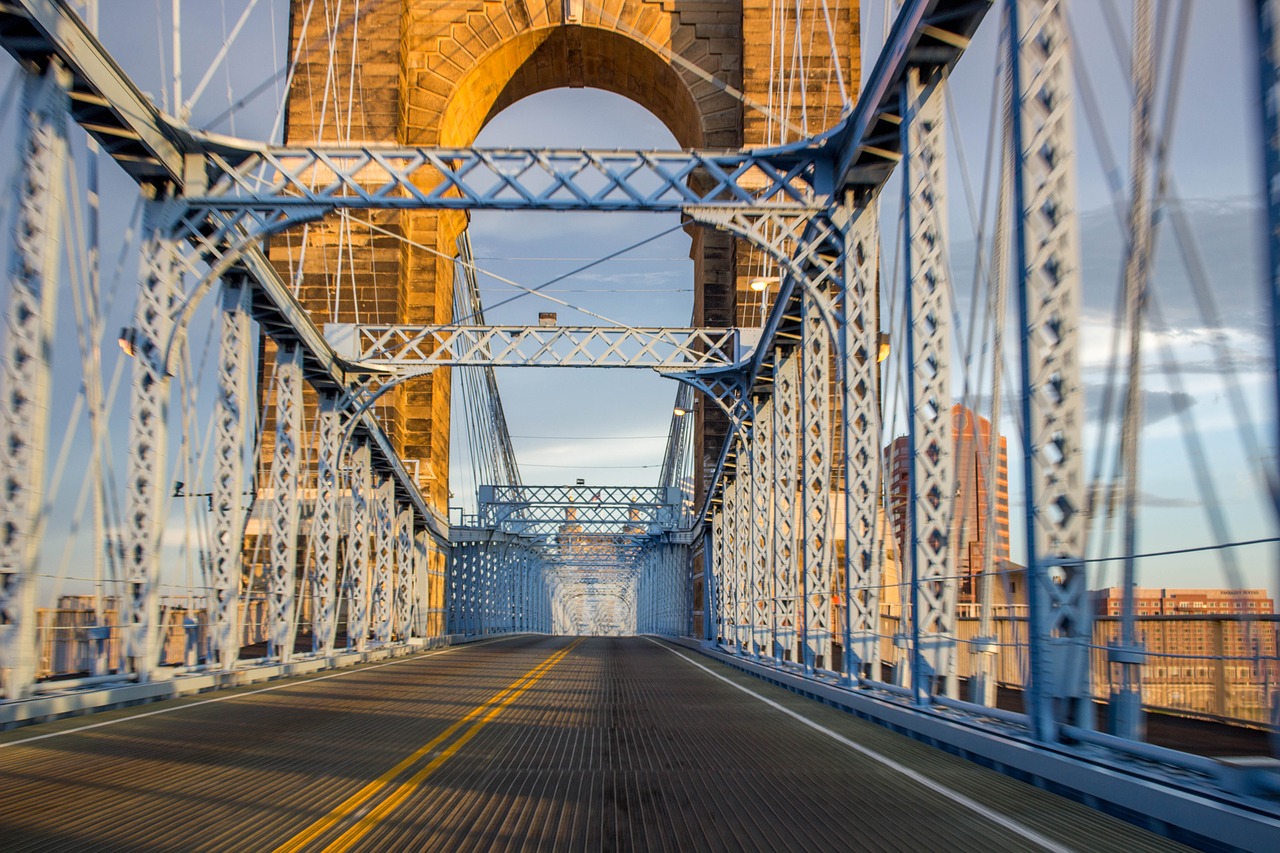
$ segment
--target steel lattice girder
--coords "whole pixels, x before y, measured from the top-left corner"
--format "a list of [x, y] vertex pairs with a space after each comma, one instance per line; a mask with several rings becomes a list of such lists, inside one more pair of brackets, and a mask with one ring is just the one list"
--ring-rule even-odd
[[169, 384], [159, 345], [172, 339], [174, 307], [181, 299], [181, 250], [176, 240], [155, 229], [144, 212], [144, 232], [147, 236], [142, 247], [140, 284], [134, 322], [136, 340], [132, 371], [130, 440], [126, 497], [127, 543], [124, 568], [127, 588], [121, 622], [124, 647], [139, 681], [148, 682], [157, 663], [159, 555], [163, 479], [167, 461]]
[[625, 367], [680, 371], [741, 366], [744, 356], [739, 350], [739, 329], [723, 328], [546, 327], [542, 326], [435, 326], [327, 324], [324, 335], [341, 357], [359, 365], [384, 371], [438, 366]]
[[672, 487], [602, 486], [598, 487], [556, 486], [500, 486], [482, 485], [477, 492], [479, 525], [530, 535], [572, 534], [577, 531], [559, 529], [565, 525], [575, 525], [596, 534], [603, 527], [621, 527], [616, 533], [646, 536], [672, 529], [678, 522], [680, 491]]
[[63, 186], [67, 155], [66, 124], [68, 73], [57, 63], [51, 63], [45, 75], [24, 74], [21, 106], [22, 136], [20, 140], [23, 169], [13, 223], [13, 242], [7, 264], [8, 298], [4, 347], [0, 354], [0, 421], [2, 425], [0, 487], [0, 670], [3, 674], [6, 700], [25, 698], [34, 681], [37, 668], [36, 635], [36, 576], [44, 514], [43, 491], [52, 371], [50, 358], [54, 345]]
[[372, 596], [372, 615], [374, 638], [380, 644], [388, 643], [391, 637], [393, 617], [393, 599], [395, 590], [394, 569], [396, 550], [395, 527], [394, 482], [389, 478], [383, 478], [375, 488], [373, 501], [374, 515], [374, 556], [371, 592]]
[[246, 282], [238, 278], [223, 281], [219, 318], [219, 349], [218, 392], [214, 415], [215, 429], [214, 474], [211, 499], [213, 538], [211, 558], [211, 588], [208, 600], [211, 651], [216, 654], [222, 667], [229, 670], [239, 655], [239, 601], [243, 568], [245, 481], [246, 470], [245, 453], [253, 410], [249, 385], [251, 360], [250, 307], [251, 291]]
[[[1029, 707], [1037, 737], [1053, 739], [1055, 722], [1092, 726], [1088, 648], [1092, 642], [1086, 572], [1082, 563], [1086, 530], [1083, 442], [1084, 415], [1079, 366], [1080, 257], [1075, 192], [1074, 139], [1070, 32], [1064, 6], [1056, 0], [1019, 0], [1011, 5], [1011, 49], [1013, 74], [1013, 133], [1016, 161], [1014, 214], [1019, 225], [1015, 238], [1024, 372], [1023, 429], [1029, 449], [1025, 473], [1028, 508], [1028, 581], [1032, 619]], [[1055, 698], [1069, 699], [1055, 710]]]
[[369, 445], [359, 440], [349, 455], [351, 468], [350, 477], [351, 507], [347, 528], [348, 532], [345, 551], [345, 572], [346, 580], [343, 591], [348, 602], [348, 646], [360, 652], [365, 648], [369, 625], [369, 573], [368, 569], [371, 526], [370, 504], [372, 496], [372, 481]]
[[840, 352], [843, 364], [841, 416], [844, 444], [845, 520], [845, 594], [844, 644], [846, 651], [846, 675], [851, 677], [859, 666], [869, 666], [872, 680], [879, 680], [880, 591], [884, 556], [878, 520], [882, 470], [882, 447], [878, 384], [879, 327], [878, 312], [879, 231], [875, 206], [854, 214], [854, 221], [846, 225], [845, 240], [846, 285], [841, 297]]
[[945, 257], [945, 165], [942, 85], [917, 72], [909, 75], [902, 94], [904, 148], [903, 175], [905, 245], [907, 256], [904, 264], [910, 307], [907, 332], [912, 371], [909, 385], [911, 477], [909, 507], [912, 608], [911, 621], [914, 648], [913, 685], [918, 700], [932, 691], [931, 676], [946, 678], [950, 689], [956, 665], [956, 579], [952, 569], [955, 543], [951, 541], [951, 513], [954, 485], [950, 374], [951, 342], [951, 294]]
[[320, 146], [211, 151], [205, 163], [207, 187], [189, 186], [185, 202], [192, 207], [226, 210], [242, 207], [323, 205], [335, 208], [611, 210], [679, 211], [688, 205], [794, 209], [821, 209], [831, 188], [829, 159], [804, 142], [787, 148], [719, 152], [701, 151], [635, 151], [435, 149], [382, 146]]
[[316, 500], [311, 530], [312, 561], [313, 651], [327, 655], [333, 653], [337, 624], [336, 580], [338, 575], [339, 513], [339, 477], [341, 442], [345, 420], [341, 415], [338, 398], [333, 394], [322, 394], [319, 399], [316, 416], [317, 452]]
[[274, 392], [276, 428], [270, 475], [270, 492], [268, 500], [269, 547], [268, 586], [269, 617], [268, 638], [269, 654], [286, 663], [292, 657], [294, 641], [295, 591], [300, 509], [300, 485], [303, 402], [302, 358], [297, 346], [276, 351]]
[[797, 507], [800, 489], [797, 470], [799, 391], [799, 358], [793, 354], [783, 358], [775, 377], [775, 389], [772, 402], [774, 530], [773, 558], [774, 562], [774, 626], [776, 646], [773, 653], [780, 659], [789, 653], [796, 661], [798, 578], [798, 530]]
[[771, 655], [773, 649], [772, 630], [774, 605], [772, 498], [773, 484], [772, 402], [768, 401], [759, 408], [750, 436], [752, 588], [751, 592], [752, 656]]
[[831, 620], [832, 564], [833, 548], [831, 506], [834, 495], [831, 480], [833, 450], [830, 407], [831, 379], [831, 337], [826, 318], [830, 311], [829, 294], [824, 292], [805, 291], [802, 297], [802, 325], [800, 394], [802, 427], [800, 434], [801, 462], [801, 524], [803, 544], [803, 566], [800, 575], [803, 593], [803, 661], [806, 671], [812, 671], [820, 657], [827, 669], [833, 669]]

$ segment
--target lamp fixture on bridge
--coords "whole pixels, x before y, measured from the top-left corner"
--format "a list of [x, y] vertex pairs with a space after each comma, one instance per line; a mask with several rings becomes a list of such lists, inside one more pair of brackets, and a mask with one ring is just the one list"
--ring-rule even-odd
[[758, 277], [752, 280], [749, 284], [750, 289], [756, 292], [763, 292], [772, 284], [778, 283], [781, 280], [776, 276], [770, 276], [768, 277]]
[[137, 349], [137, 330], [132, 327], [125, 327], [121, 329], [118, 339], [118, 343], [124, 354], [128, 357], [135, 357]]
[[673, 410], [674, 416], [678, 417], [682, 417], [688, 414], [688, 410], [679, 406], [675, 406]]

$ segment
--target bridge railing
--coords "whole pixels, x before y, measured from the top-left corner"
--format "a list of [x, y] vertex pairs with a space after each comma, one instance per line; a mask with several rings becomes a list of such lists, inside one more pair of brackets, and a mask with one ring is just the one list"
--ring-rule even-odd
[[[1142, 707], [1146, 710], [1268, 729], [1273, 708], [1280, 702], [1280, 658], [1276, 657], [1280, 636], [1280, 615], [1258, 614], [1242, 616], [1220, 615], [1187, 615], [1143, 616], [1138, 618], [1139, 637], [1142, 645]], [[1022, 690], [1027, 684], [1028, 648], [1026, 615], [1014, 612], [995, 616], [996, 681], [1001, 687]], [[1120, 680], [1118, 665], [1107, 662], [1107, 648], [1115, 643], [1119, 628], [1119, 617], [1094, 617], [1091, 691], [1095, 702], [1106, 703]], [[961, 615], [957, 622], [958, 676], [966, 680], [977, 672], [978, 656], [973, 650], [979, 633], [980, 619]], [[895, 636], [906, 630], [899, 614], [882, 615], [881, 656], [887, 667], [899, 666], [906, 660], [907, 650], [895, 643]]]

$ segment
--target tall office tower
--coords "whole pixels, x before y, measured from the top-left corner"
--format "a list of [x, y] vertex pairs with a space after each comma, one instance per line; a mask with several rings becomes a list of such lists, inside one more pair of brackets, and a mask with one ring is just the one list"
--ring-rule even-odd
[[[956, 498], [951, 526], [951, 545], [955, 558], [954, 564], [959, 578], [958, 599], [961, 604], [977, 603], [978, 597], [977, 577], [981, 573], [985, 543], [992, 542], [991, 564], [1001, 571], [1009, 566], [1009, 510], [1007, 444], [1003, 436], [997, 436], [993, 483], [989, 483], [989, 448], [992, 428], [990, 422], [963, 405], [952, 406], [952, 428]], [[888, 503], [892, 528], [900, 553], [909, 555], [908, 531], [911, 463], [906, 435], [894, 439], [885, 450], [885, 463], [889, 488]], [[996, 600], [1011, 604], [1020, 603], [1021, 594], [1010, 584], [996, 582], [995, 587]], [[904, 572], [909, 562], [904, 556]]]

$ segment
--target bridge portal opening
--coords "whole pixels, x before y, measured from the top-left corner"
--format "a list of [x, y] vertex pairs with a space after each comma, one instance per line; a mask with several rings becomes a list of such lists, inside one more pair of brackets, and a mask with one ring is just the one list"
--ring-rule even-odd
[[[521, 561], [541, 561], [540, 577], [520, 581], [545, 585], [552, 632], [560, 634], [628, 635], [647, 629], [637, 612], [643, 598], [641, 577], [673, 516], [655, 507], [681, 498], [662, 490], [665, 457], [678, 406], [679, 383], [648, 369], [617, 366], [543, 370], [533, 366], [455, 367], [451, 381], [450, 520], [459, 527], [492, 528], [516, 539], [496, 555], [495, 572], [516, 575], [530, 571]], [[454, 302], [455, 323], [545, 327], [548, 335], [568, 327], [676, 328], [696, 326], [694, 241], [677, 214], [518, 212], [473, 212], [459, 243]], [[523, 97], [489, 119], [474, 141], [476, 146], [612, 149], [675, 149], [682, 143], [662, 118], [623, 94], [595, 88], [555, 88]], [[669, 568], [687, 575], [687, 557], [679, 568]]]

